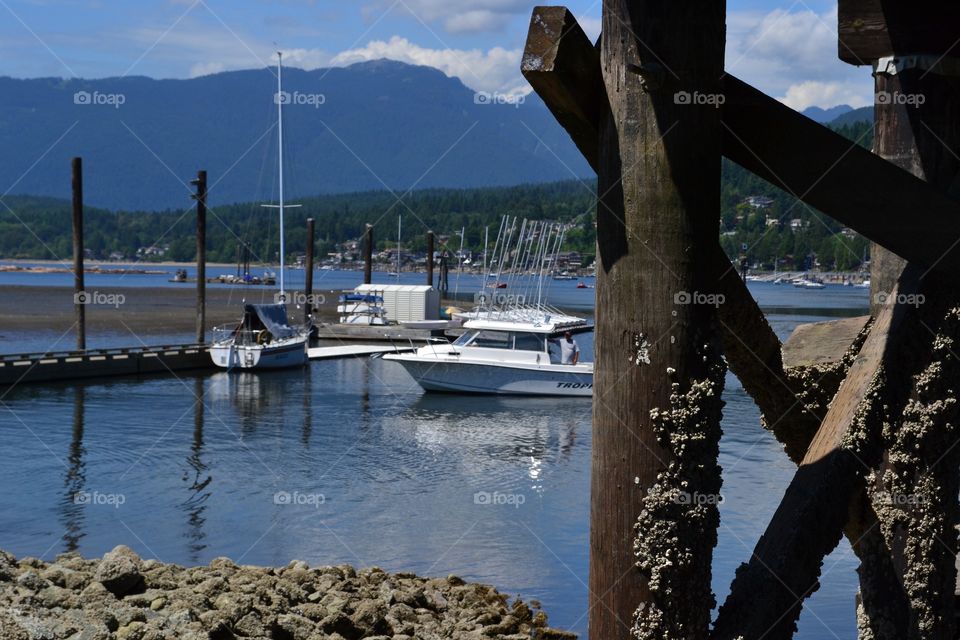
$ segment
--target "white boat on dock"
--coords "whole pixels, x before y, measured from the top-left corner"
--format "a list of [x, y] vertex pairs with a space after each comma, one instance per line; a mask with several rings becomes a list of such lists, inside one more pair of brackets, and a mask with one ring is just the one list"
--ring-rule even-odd
[[278, 83], [276, 97], [278, 124], [279, 205], [262, 205], [279, 210], [279, 230], [280, 258], [279, 291], [276, 297], [277, 304], [245, 305], [243, 318], [238, 325], [215, 328], [213, 333], [214, 339], [210, 349], [211, 358], [216, 366], [229, 370], [272, 369], [302, 366], [307, 362], [307, 347], [310, 330], [309, 325], [291, 326], [288, 321], [284, 283], [284, 260], [285, 250], [284, 227], [284, 208], [301, 206], [284, 204], [283, 160], [282, 73], [282, 54], [278, 53]]
[[244, 316], [239, 325], [218, 327], [213, 330], [214, 340], [210, 348], [210, 355], [215, 365], [228, 370], [277, 369], [304, 365], [307, 359], [307, 346], [309, 331], [306, 327], [294, 327], [289, 325], [285, 305], [281, 304], [256, 305], [247, 304], [244, 311]]
[[466, 331], [453, 343], [431, 343], [411, 353], [388, 353], [382, 359], [400, 363], [425, 391], [482, 394], [550, 396], [592, 396], [593, 380], [593, 363], [560, 364], [558, 355], [551, 354], [551, 342], [568, 330], [589, 330], [590, 326], [580, 318], [542, 314], [540, 318], [512, 318], [494, 315], [467, 320], [463, 326]]

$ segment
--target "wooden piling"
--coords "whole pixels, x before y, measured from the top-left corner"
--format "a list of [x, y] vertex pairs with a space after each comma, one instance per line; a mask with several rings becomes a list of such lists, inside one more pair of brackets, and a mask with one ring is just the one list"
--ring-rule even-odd
[[427, 231], [427, 246], [426, 269], [426, 284], [433, 287], [434, 263], [433, 259], [435, 247], [435, 236], [433, 231]]
[[305, 289], [304, 320], [309, 322], [313, 309], [312, 295], [313, 289], [314, 252], [315, 232], [315, 222], [313, 218], [308, 218], [306, 223], [307, 225], [307, 236], [305, 274]]
[[206, 256], [206, 209], [207, 187], [207, 174], [206, 170], [199, 170], [196, 178], [190, 182], [196, 187], [197, 215], [196, 247], [197, 263], [197, 294], [196, 311], [197, 315], [196, 336], [196, 344], [205, 344], [205, 294], [206, 274], [205, 270]]
[[82, 162], [81, 157], [74, 157], [71, 164], [72, 174], [72, 221], [73, 243], [74, 279], [74, 297], [76, 313], [77, 335], [77, 350], [86, 350], [85, 333], [85, 305], [88, 301], [84, 288], [84, 258], [83, 235], [83, 195]]
[[372, 263], [374, 236], [373, 226], [368, 223], [365, 228], [364, 239], [364, 284], [372, 284]]
[[[708, 398], [722, 388], [721, 352], [711, 328], [716, 306], [697, 303], [698, 293], [709, 290], [706, 276], [709, 263], [693, 257], [712, 254], [720, 224], [720, 78], [723, 77], [725, 2], [612, 2], [604, 4], [601, 64], [610, 109], [601, 118], [597, 213], [596, 363], [594, 376], [589, 637], [607, 640], [682, 637], [688, 640], [707, 638], [712, 600], [710, 591], [712, 549], [716, 540], [717, 510], [708, 506], [695, 517], [669, 499], [674, 492], [716, 496], [720, 479], [716, 460], [719, 439], [719, 404]], [[699, 399], [704, 403], [685, 411], [678, 404], [697, 404], [695, 386], [712, 389]], [[672, 567], [669, 558], [684, 558], [683, 569]]]

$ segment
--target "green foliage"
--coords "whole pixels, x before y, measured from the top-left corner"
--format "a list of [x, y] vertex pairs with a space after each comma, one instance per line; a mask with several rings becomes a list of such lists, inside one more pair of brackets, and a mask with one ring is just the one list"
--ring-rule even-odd
[[[458, 250], [460, 228], [465, 228], [465, 248], [482, 252], [485, 227], [493, 244], [502, 215], [572, 222], [564, 249], [580, 251], [585, 265], [593, 262], [596, 242], [594, 184], [572, 180], [555, 183], [468, 189], [425, 189], [402, 195], [402, 201], [385, 191], [320, 196], [301, 200], [302, 208], [288, 210], [286, 219], [288, 259], [305, 251], [305, 219], [314, 216], [317, 230], [315, 253], [321, 261], [342, 242], [360, 238], [366, 223], [373, 223], [377, 248], [382, 249], [395, 245], [398, 214], [403, 216], [403, 246], [408, 250], [425, 251], [427, 230], [448, 238], [446, 249]], [[751, 265], [773, 270], [775, 258], [781, 270], [825, 269], [856, 270], [869, 249], [867, 241], [802, 202], [729, 161], [724, 161], [721, 189], [720, 244], [731, 258], [745, 253]], [[166, 248], [165, 254], [143, 259], [189, 261], [195, 260], [195, 216], [192, 211], [118, 212], [87, 208], [85, 216], [85, 246], [96, 258], [106, 259], [115, 251], [132, 260], [140, 249], [153, 246]], [[0, 208], [0, 256], [7, 258], [70, 259], [70, 203], [52, 198], [10, 197], [5, 200], [9, 209]], [[275, 263], [278, 258], [278, 223], [275, 209], [263, 209], [258, 202], [211, 207], [208, 216], [208, 259], [213, 262], [235, 263], [241, 243], [249, 243], [255, 263]], [[872, 146], [872, 127], [868, 122], [840, 126], [837, 131], [857, 144]], [[769, 197], [769, 205], [759, 208], [744, 201], [751, 196]]]

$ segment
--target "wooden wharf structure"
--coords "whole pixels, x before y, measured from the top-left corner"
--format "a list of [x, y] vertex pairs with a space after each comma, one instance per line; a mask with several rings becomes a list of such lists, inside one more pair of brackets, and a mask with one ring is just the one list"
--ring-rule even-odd
[[[874, 66], [877, 139], [872, 153], [784, 106], [724, 71], [725, 3], [705, 0], [612, 0], [603, 3], [602, 38], [593, 44], [565, 7], [534, 8], [521, 71], [598, 174], [596, 324], [588, 635], [595, 640], [774, 640], [792, 638], [805, 599], [817, 589], [824, 558], [845, 536], [859, 560], [858, 629], [861, 640], [951, 640], [957, 637], [956, 563], [960, 483], [960, 287], [960, 45], [960, 4], [927, 0], [839, 0], [838, 54], [846, 63]], [[725, 156], [873, 241], [871, 317], [802, 328], [782, 346], [718, 244], [720, 160]], [[722, 488], [718, 456], [724, 373], [728, 366], [761, 409], [763, 420], [798, 469], [764, 534], [739, 570], [715, 617], [710, 568], [720, 522], [717, 502], [682, 499], [691, 495], [716, 496]], [[677, 304], [678, 293], [719, 295], [720, 304]]]

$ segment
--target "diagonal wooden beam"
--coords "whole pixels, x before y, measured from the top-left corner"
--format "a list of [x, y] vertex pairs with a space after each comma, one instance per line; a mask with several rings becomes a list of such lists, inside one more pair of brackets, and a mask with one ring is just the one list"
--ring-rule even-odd
[[784, 189], [810, 205], [913, 263], [954, 275], [960, 267], [960, 203], [929, 184], [823, 126], [803, 116], [729, 74], [724, 85], [725, 103], [723, 107], [724, 155], [760, 177]]
[[600, 64], [600, 53], [589, 40], [572, 13], [563, 6], [540, 6], [533, 11], [521, 65], [521, 72], [570, 136], [594, 171], [598, 171], [600, 115], [607, 105]]
[[[930, 185], [823, 126], [803, 116], [729, 74], [724, 79], [723, 131], [723, 155], [912, 263], [954, 274], [960, 269], [960, 203]], [[599, 144], [596, 114], [606, 109], [607, 98], [602, 86], [598, 52], [577, 24], [574, 16], [563, 7], [536, 7], [520, 70], [564, 127], [593, 168], [597, 167]], [[905, 211], [911, 212], [909, 221], [903, 220]]]
[[[841, 539], [851, 499], [863, 489], [863, 474], [867, 468], [843, 442], [860, 427], [877, 419], [884, 408], [876, 388], [887, 371], [896, 370], [898, 334], [907, 315], [906, 306], [890, 304], [881, 310], [861, 351], [829, 409], [783, 499], [747, 564], [738, 569], [730, 594], [719, 611], [712, 638], [716, 640], [732, 640], [739, 637], [784, 640], [792, 638], [804, 599], [817, 589], [822, 561]], [[917, 291], [913, 274], [902, 279], [894, 296]], [[758, 592], [764, 594], [761, 602], [757, 597]]]

